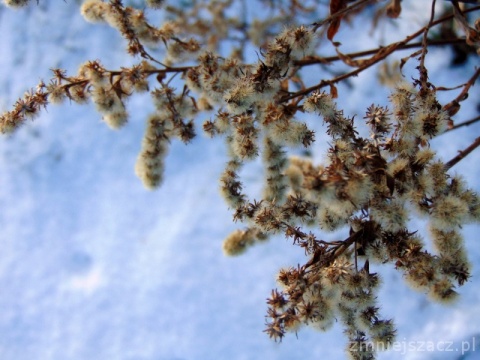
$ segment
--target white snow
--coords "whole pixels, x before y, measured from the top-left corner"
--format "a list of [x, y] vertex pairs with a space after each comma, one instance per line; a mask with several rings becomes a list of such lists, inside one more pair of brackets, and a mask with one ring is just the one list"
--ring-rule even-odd
[[[325, 334], [304, 327], [297, 335], [291, 333], [278, 345], [264, 334], [265, 299], [276, 286], [275, 276], [279, 268], [304, 261], [303, 252], [282, 237], [257, 246], [239, 258], [224, 258], [221, 247], [223, 238], [237, 227], [218, 192], [218, 178], [226, 160], [223, 140], [209, 140], [200, 134], [188, 147], [174, 141], [167, 158], [165, 182], [157, 192], [146, 191], [133, 172], [147, 116], [153, 110], [147, 93], [130, 101], [127, 106], [133, 119], [120, 131], [110, 131], [91, 106], [65, 105], [48, 107], [47, 111], [13, 135], [0, 137], [0, 360], [91, 359], [152, 360], [207, 359], [344, 359], [345, 340], [340, 325]], [[110, 69], [133, 63], [124, 53], [125, 43], [115, 31], [105, 26], [88, 24], [79, 16], [78, 1], [46, 1], [15, 12], [0, 5], [0, 111], [6, 110], [28, 89], [35, 86], [40, 78], [48, 81], [50, 68], [61, 67], [73, 72], [86, 60], [100, 59]], [[467, 226], [464, 231], [474, 269], [472, 280], [460, 289], [461, 300], [451, 308], [430, 303], [425, 296], [407, 288], [399, 274], [388, 266], [381, 269], [384, 285], [379, 298], [385, 317], [393, 317], [397, 325], [399, 345], [415, 342], [415, 352], [392, 351], [381, 354], [380, 359], [480, 359], [479, 226]], [[376, 83], [375, 74], [370, 72], [353, 80], [354, 90], [339, 87], [340, 95], [347, 92], [349, 100], [338, 105], [351, 115], [361, 113], [373, 102], [386, 102], [386, 95]], [[478, 134], [478, 124], [438, 138], [431, 144], [446, 161], [471, 142]], [[462, 84], [478, 63], [473, 61], [460, 70], [441, 72], [445, 64], [433, 51], [429, 59], [439, 70], [429, 76], [445, 86]], [[455, 167], [477, 191], [480, 187], [480, 156], [477, 151]], [[429, 2], [412, 1], [403, 6], [420, 22], [428, 16]], [[457, 351], [420, 351], [418, 342], [452, 342]], [[255, 165], [246, 173], [253, 189], [261, 177]], [[461, 115], [466, 119], [476, 116], [475, 101], [469, 101]], [[349, 32], [347, 24], [338, 35], [347, 48]], [[318, 134], [318, 155], [325, 147], [325, 137]], [[461, 357], [461, 348], [467, 344], [478, 347]], [[394, 37], [413, 31], [400, 24]], [[361, 40], [376, 46], [382, 41], [371, 40], [367, 32]], [[479, 98], [478, 84], [471, 92], [471, 98]]]

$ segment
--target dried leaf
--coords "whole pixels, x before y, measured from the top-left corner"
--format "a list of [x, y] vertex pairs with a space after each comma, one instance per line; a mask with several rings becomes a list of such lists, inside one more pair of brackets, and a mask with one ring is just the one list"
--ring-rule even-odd
[[379, 61], [382, 60], [385, 56], [389, 54], [402, 44], [398, 42], [382, 48], [370, 58], [365, 59], [355, 60], [347, 55], [340, 52], [337, 47], [336, 51], [340, 59], [346, 64], [353, 67], [367, 67], [374, 64]]
[[331, 0], [330, 3], [330, 15], [332, 15], [344, 9], [347, 5], [347, 1], [345, 0]]
[[335, 85], [334, 84], [330, 84], [330, 94], [333, 99], [338, 98], [338, 91]]
[[386, 15], [391, 18], [394, 19], [398, 18], [400, 16], [402, 8], [401, 7], [401, 0], [392, 0], [386, 9]]
[[342, 53], [337, 49], [336, 50], [336, 51], [340, 59], [346, 64], [353, 67], [362, 67], [366, 61], [365, 59], [357, 60], [355, 60], [347, 55]]
[[458, 101], [454, 100], [453, 101], [444, 106], [444, 110], [447, 112], [450, 117], [455, 115], [456, 114], [457, 114], [461, 107], [460, 103]]
[[[454, 17], [461, 27], [465, 33], [466, 37], [466, 41], [467, 45], [474, 46], [477, 48], [480, 48], [480, 32], [473, 28], [469, 25], [468, 21], [458, 5], [458, 1], [452, 1], [453, 7], [453, 11]], [[474, 26], [477, 27], [477, 22]]]
[[336, 18], [338, 19], [334, 19], [330, 24], [327, 33], [327, 37], [331, 42], [333, 39], [333, 38], [338, 31], [340, 26], [341, 20], [340, 18]]
[[[334, 19], [331, 22], [328, 29], [327, 33], [327, 37], [331, 42], [339, 29], [342, 17], [343, 16], [339, 16]], [[346, 8], [347, 6], [347, 1], [345, 0], [331, 0], [330, 3], [330, 15], [333, 15], [338, 12]]]

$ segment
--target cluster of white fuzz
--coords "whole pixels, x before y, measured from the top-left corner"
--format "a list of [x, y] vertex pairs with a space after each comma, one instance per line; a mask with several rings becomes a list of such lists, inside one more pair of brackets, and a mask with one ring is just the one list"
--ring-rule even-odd
[[275, 290], [267, 301], [270, 307], [268, 314], [274, 321], [268, 324], [267, 331], [272, 337], [282, 338], [282, 331], [297, 332], [302, 325], [307, 325], [321, 331], [327, 331], [340, 319], [345, 326], [345, 333], [349, 339], [347, 353], [355, 360], [363, 351], [364, 358], [373, 358], [375, 350], [379, 348], [387, 349], [395, 337], [395, 329], [391, 320], [380, 320], [375, 294], [380, 282], [377, 274], [370, 274], [367, 268], [357, 271], [347, 257], [339, 257], [329, 265], [317, 272], [312, 276], [303, 267], [291, 268], [285, 268], [279, 271], [277, 280], [282, 289], [281, 293]]
[[[370, 138], [360, 137], [354, 126], [354, 119], [346, 116], [330, 95], [322, 91], [307, 92], [298, 74], [299, 64], [311, 60], [317, 46], [315, 27], [289, 25], [275, 38], [269, 33], [290, 17], [281, 3], [282, 14], [263, 21], [252, 20], [251, 27], [226, 13], [233, 1], [192, 2], [189, 6], [165, 6], [170, 19], [157, 28], [148, 22], [144, 11], [124, 6], [121, 0], [84, 0], [80, 11], [87, 21], [107, 24], [118, 30], [128, 42], [128, 54], [141, 56], [144, 60], [135, 66], [114, 71], [105, 69], [98, 60], [82, 64], [76, 76], [69, 76], [57, 68], [49, 84], [41, 83], [16, 103], [13, 110], [0, 115], [0, 133], [11, 133], [49, 103], [61, 103], [67, 99], [82, 104], [91, 100], [109, 128], [118, 129], [127, 123], [126, 99], [134, 93], [149, 91], [156, 111], [148, 117], [145, 133], [134, 171], [148, 189], [155, 189], [162, 183], [166, 157], [171, 141], [176, 138], [188, 144], [195, 136], [194, 118], [199, 111], [217, 110], [212, 118], [203, 123], [203, 129], [209, 137], [222, 136], [226, 141], [229, 160], [220, 178], [220, 192], [234, 213], [234, 219], [246, 226], [225, 238], [223, 249], [227, 255], [238, 255], [272, 235], [283, 234], [304, 250], [308, 260], [305, 264], [281, 270], [277, 278], [282, 291], [274, 290], [268, 301], [267, 334], [276, 340], [306, 324], [324, 332], [340, 319], [350, 340], [346, 350], [352, 359], [374, 359], [373, 349], [389, 347], [396, 333], [392, 321], [380, 319], [376, 298], [380, 276], [370, 272], [369, 263], [394, 263], [410, 285], [440, 302], [449, 302], [457, 298], [455, 288], [464, 284], [470, 277], [470, 269], [460, 230], [464, 224], [480, 221], [480, 199], [459, 177], [447, 174], [448, 166], [438, 160], [428, 144], [431, 139], [446, 130], [450, 115], [437, 102], [435, 89], [426, 82], [399, 85], [391, 95], [389, 107], [370, 105], [363, 118], [370, 129]], [[330, 146], [324, 164], [314, 164], [310, 158], [287, 157], [288, 147], [307, 148], [315, 141], [314, 132], [297, 117], [298, 112], [319, 116], [325, 124]], [[243, 165], [258, 158], [262, 158], [265, 180], [261, 199], [251, 200], [244, 190], [239, 173]], [[408, 227], [411, 214], [421, 214], [427, 221], [435, 253], [426, 252], [422, 237]], [[310, 226], [327, 232], [349, 227], [349, 236], [343, 240], [327, 242], [302, 229]], [[247, 40], [262, 47], [256, 63], [244, 64], [243, 55]], [[152, 57], [143, 46], [156, 47], [164, 44], [166, 57], [161, 62]], [[228, 58], [217, 55], [221, 39], [235, 43]], [[400, 1], [392, 0], [387, 7], [387, 16], [397, 18], [401, 12]], [[180, 73], [185, 85], [177, 91], [169, 84]], [[147, 8], [163, 9], [164, 0], [146, 0]], [[3, 0], [10, 7], [26, 6], [30, 0]], [[291, 1], [292, 12], [308, 12], [307, 8]], [[288, 87], [293, 83], [301, 84], [302, 90], [292, 94]], [[150, 90], [149, 78], [156, 75], [156, 88]], [[329, 84], [333, 91], [338, 78], [315, 87]], [[185, 62], [188, 66], [173, 66]]]
[[113, 74], [105, 69], [97, 60], [80, 65], [77, 77], [59, 77], [50, 83], [46, 88], [48, 92], [48, 100], [52, 103], [60, 103], [68, 98], [78, 103], [83, 103], [90, 99], [94, 103], [97, 110], [101, 115], [106, 124], [113, 129], [119, 129], [127, 123], [128, 115], [125, 105], [125, 100], [132, 90], [141, 92], [148, 90], [148, 83], [144, 74], [150, 67], [149, 63], [143, 62], [138, 65], [117, 74]]
[[147, 122], [147, 128], [142, 143], [142, 148], [137, 160], [135, 167], [135, 173], [142, 181], [145, 186], [150, 189], [154, 189], [160, 185], [163, 179], [164, 165], [164, 159], [167, 154], [170, 138], [173, 132], [173, 124], [170, 119], [156, 114], [150, 116]]
[[[85, 0], [81, 8], [81, 13], [86, 20], [93, 23], [106, 23], [123, 33], [130, 27], [136, 37], [145, 44], [151, 46], [156, 46], [163, 42], [171, 39], [174, 35], [176, 31], [175, 27], [169, 22], [165, 23], [162, 27], [158, 28], [150, 25], [147, 21], [143, 11], [130, 8], [126, 8], [125, 13], [119, 12], [117, 8], [110, 2], [106, 2], [99, 0]], [[150, 1], [153, 6], [154, 1]], [[157, 1], [155, 3], [162, 3]]]
[[[432, 300], [447, 303], [457, 299], [455, 288], [464, 284], [470, 276], [470, 268], [460, 230], [464, 224], [480, 221], [480, 200], [476, 193], [469, 189], [460, 177], [447, 175], [447, 166], [435, 158], [435, 154], [428, 146], [428, 141], [444, 129], [447, 117], [438, 104], [433, 89], [418, 91], [401, 86], [391, 96], [393, 110], [373, 105], [368, 108], [364, 118], [371, 129], [371, 139], [360, 138], [353, 126], [353, 121], [345, 117], [338, 109], [331, 96], [323, 92], [313, 92], [303, 103], [303, 110], [319, 114], [327, 125], [327, 132], [332, 138], [327, 164], [315, 166], [309, 159], [293, 158], [284, 172], [289, 181], [283, 184], [282, 191], [287, 194], [287, 201], [279, 206], [272, 199], [264, 198], [262, 205], [251, 203], [236, 212], [237, 219], [248, 219], [268, 234], [283, 231], [311, 257], [304, 266], [280, 270], [278, 277], [282, 292], [275, 290], [267, 301], [269, 306], [266, 332], [274, 339], [281, 339], [287, 331], [297, 331], [300, 325], [305, 324], [321, 330], [329, 329], [336, 319], [341, 319], [349, 339], [348, 354], [354, 359], [374, 358], [374, 349], [387, 349], [395, 337], [393, 321], [379, 319], [375, 293], [379, 275], [369, 273], [369, 263], [394, 263], [412, 287], [427, 294]], [[414, 231], [409, 231], [409, 219], [415, 212], [428, 219], [431, 237], [436, 253], [432, 254], [426, 251], [422, 238]], [[347, 226], [351, 235], [343, 241], [328, 243], [317, 239], [313, 233], [305, 233], [300, 226], [313, 225], [328, 232]], [[364, 264], [362, 271], [353, 265], [354, 260]]]

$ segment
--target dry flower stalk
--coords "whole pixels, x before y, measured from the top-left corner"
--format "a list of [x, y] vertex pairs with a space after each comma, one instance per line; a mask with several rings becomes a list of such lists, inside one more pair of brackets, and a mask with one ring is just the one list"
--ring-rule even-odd
[[[320, 57], [317, 50], [325, 37], [332, 41], [342, 22], [361, 15], [366, 5], [379, 6], [368, 0], [354, 2], [330, 0], [330, 17], [307, 26], [316, 7], [293, 0], [279, 3], [267, 2], [275, 16], [264, 19], [249, 19], [231, 15], [235, 6], [247, 6], [241, 1], [196, 1], [186, 7], [169, 5], [167, 1], [146, 0], [147, 8], [163, 11], [174, 19], [158, 26], [148, 23], [145, 11], [123, 5], [121, 0], [86, 0], [80, 10], [87, 21], [110, 24], [127, 40], [127, 53], [143, 58], [136, 66], [114, 70], [105, 69], [98, 60], [86, 62], [73, 77], [56, 68], [48, 85], [42, 82], [16, 102], [12, 110], [0, 115], [0, 132], [12, 133], [28, 119], [36, 117], [43, 107], [69, 99], [79, 104], [92, 101], [108, 126], [118, 130], [132, 117], [127, 113], [126, 100], [138, 92], [150, 91], [156, 111], [147, 119], [147, 127], [135, 171], [146, 187], [152, 189], [161, 185], [165, 160], [170, 142], [176, 137], [187, 144], [196, 136], [195, 121], [199, 112], [216, 110], [216, 115], [203, 123], [203, 129], [209, 137], [223, 137], [227, 143], [229, 160], [220, 179], [220, 191], [234, 214], [234, 220], [246, 225], [226, 238], [223, 248], [226, 255], [239, 255], [255, 244], [281, 233], [305, 250], [305, 264], [279, 270], [277, 281], [282, 290], [272, 290], [268, 303], [266, 334], [279, 341], [289, 331], [297, 332], [303, 324], [325, 331], [339, 318], [349, 340], [346, 351], [352, 359], [371, 359], [375, 357], [371, 342], [386, 348], [394, 341], [396, 331], [393, 322], [380, 317], [376, 293], [381, 282], [379, 274], [370, 271], [370, 263], [393, 263], [411, 286], [426, 293], [432, 300], [449, 303], [458, 296], [456, 289], [470, 278], [470, 266], [461, 233], [462, 225], [480, 221], [480, 199], [459, 176], [448, 174], [448, 170], [480, 145], [480, 138], [449, 162], [441, 162], [429, 147], [431, 139], [454, 128], [452, 116], [458, 113], [480, 73], [476, 70], [459, 95], [443, 106], [437, 100], [437, 89], [429, 79], [425, 61], [429, 47], [463, 43], [471, 47], [471, 56], [478, 56], [478, 18], [473, 26], [467, 16], [479, 10], [480, 6], [461, 9], [455, 0], [449, 15], [436, 19], [434, 0], [429, 23], [402, 40], [376, 49], [345, 54], [333, 43], [338, 56]], [[368, 104], [362, 121], [370, 130], [370, 138], [360, 137], [356, 129], [362, 120], [347, 117], [335, 102], [338, 92], [336, 85], [383, 61], [394, 52], [416, 48], [402, 63], [420, 54], [419, 77], [411, 83], [399, 83], [391, 93], [388, 106]], [[315, 140], [315, 131], [299, 119], [301, 112], [323, 120], [331, 141], [325, 164], [315, 164], [311, 159], [288, 156], [291, 148], [310, 148]], [[263, 160], [265, 175], [264, 191], [261, 199], [250, 199], [238, 174], [241, 167], [260, 156]], [[314, 64], [327, 65], [339, 61], [356, 69], [306, 87], [301, 79], [302, 69]], [[409, 219], [416, 213], [427, 219], [435, 254], [425, 250], [424, 241], [414, 229], [409, 229]], [[459, 22], [465, 34], [452, 39], [429, 39], [434, 27], [453, 19]], [[327, 242], [318, 238], [314, 230], [333, 231], [349, 228], [349, 236], [342, 240]], [[393, 0], [379, 10], [382, 17], [402, 21], [400, 1]], [[247, 45], [261, 46], [257, 62], [245, 62]], [[164, 48], [164, 59], [157, 61], [146, 48]], [[182, 75], [183, 87], [178, 90], [169, 85], [175, 75]], [[27, 6], [29, 1], [3, 0], [10, 7]], [[219, 55], [226, 43], [232, 48], [229, 56]], [[292, 23], [278, 34], [278, 29], [288, 18]], [[329, 94], [320, 89], [329, 86]], [[464, 124], [479, 121], [478, 117]]]

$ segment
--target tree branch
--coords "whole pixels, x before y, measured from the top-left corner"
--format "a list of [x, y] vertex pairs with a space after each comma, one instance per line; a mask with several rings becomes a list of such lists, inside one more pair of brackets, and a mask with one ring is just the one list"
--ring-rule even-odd
[[[403, 40], [389, 45], [385, 47], [379, 48], [379, 50], [369, 62], [365, 65], [356, 69], [356, 70], [350, 72], [336, 77], [330, 80], [323, 80], [318, 84], [300, 91], [281, 98], [277, 103], [282, 103], [298, 97], [307, 95], [311, 92], [333, 84], [337, 83], [350, 77], [356, 76], [363, 71], [384, 59], [396, 51], [402, 46], [404, 46], [430, 28], [454, 17], [453, 15], [449, 15], [435, 21], [431, 22], [414, 33], [408, 36]], [[478, 6], [467, 10], [472, 11], [480, 9], [480, 6]]]
[[[294, 66], [306, 66], [320, 64], [328, 64], [328, 63], [340, 60], [340, 57], [338, 56], [319, 57], [307, 59], [298, 60], [294, 62]], [[428, 46], [439, 46], [456, 44], [460, 44], [465, 42], [465, 38], [454, 38], [452, 39], [432, 40], [428, 40]], [[345, 54], [347, 56], [351, 58], [355, 58], [364, 56], [373, 55], [385, 47], [379, 47], [374, 49], [351, 53]], [[410, 44], [406, 44], [402, 46], [399, 46], [397, 50], [405, 50], [420, 47], [422, 46], [423, 42], [417, 42]]]
[[422, 43], [422, 47], [421, 52], [419, 69], [420, 73], [420, 78], [421, 88], [423, 91], [427, 91], [428, 85], [428, 72], [425, 66], [425, 61], [426, 55], [428, 51], [428, 33], [433, 23], [435, 15], [435, 10], [436, 0], [432, 0], [430, 20], [425, 28]]
[[446, 163], [445, 166], [446, 170], [448, 170], [451, 168], [467, 156], [474, 150], [478, 147], [480, 146], [480, 137], [477, 137], [472, 144], [465, 149], [460, 151], [459, 150], [459, 154]]
[[468, 98], [468, 92], [469, 90], [474, 84], [480, 75], [480, 68], [477, 68], [477, 69], [474, 74], [468, 81], [464, 86], [463, 90], [462, 91], [457, 97], [447, 104], [443, 106], [443, 110], [448, 112], [450, 116], [453, 116], [460, 108], [460, 103]]
[[313, 23], [312, 26], [314, 26], [312, 31], [315, 32], [319, 29], [318, 28], [344, 15], [354, 9], [368, 3], [368, 2], [372, 2], [376, 0], [363, 0], [358, 2], [347, 7], [346, 8], [331, 15], [322, 21]]
[[458, 124], [446, 130], [444, 133], [454, 130], [455, 130], [462, 127], [471, 125], [479, 121], [480, 121], [480, 116], [478, 116], [474, 118], [464, 122]]

